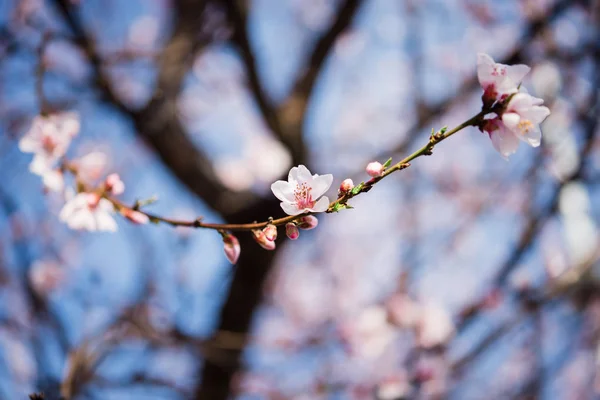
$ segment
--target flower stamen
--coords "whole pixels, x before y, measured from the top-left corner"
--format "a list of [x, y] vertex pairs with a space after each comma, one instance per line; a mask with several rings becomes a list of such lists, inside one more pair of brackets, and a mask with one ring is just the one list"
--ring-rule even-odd
[[305, 209], [314, 207], [315, 202], [313, 199], [311, 192], [312, 188], [304, 182], [301, 184], [297, 183], [294, 192], [294, 197], [296, 201], [296, 204], [299, 209]]

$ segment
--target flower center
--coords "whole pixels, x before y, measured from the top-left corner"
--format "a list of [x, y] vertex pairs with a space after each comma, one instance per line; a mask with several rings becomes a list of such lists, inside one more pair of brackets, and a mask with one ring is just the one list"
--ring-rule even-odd
[[43, 148], [46, 152], [51, 153], [54, 151], [57, 146], [57, 144], [53, 137], [49, 135], [45, 134], [42, 137], [41, 143]]
[[92, 211], [96, 209], [98, 206], [101, 198], [98, 194], [94, 193], [89, 193], [88, 196], [87, 201], [87, 205], [88, 209]]
[[519, 131], [522, 135], [528, 134], [529, 132], [533, 130], [534, 127], [532, 122], [529, 120], [521, 120], [517, 126], [517, 127]]
[[294, 191], [294, 195], [296, 203], [297, 208], [300, 209], [312, 208], [315, 203], [313, 200], [311, 193], [312, 188], [305, 183], [297, 184]]

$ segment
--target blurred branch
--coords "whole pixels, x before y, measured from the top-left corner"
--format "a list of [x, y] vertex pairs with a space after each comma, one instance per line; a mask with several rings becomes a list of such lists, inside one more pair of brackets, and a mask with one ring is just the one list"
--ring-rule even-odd
[[297, 155], [297, 159], [306, 159], [306, 151], [302, 140], [303, 130], [303, 125], [307, 108], [318, 77], [333, 46], [338, 38], [351, 24], [358, 9], [363, 4], [364, 0], [345, 0], [342, 5], [338, 8], [335, 21], [317, 42], [306, 64], [297, 78], [289, 97], [277, 110], [282, 123], [284, 138], [281, 139], [290, 145]]
[[279, 138], [283, 144], [287, 146], [292, 155], [292, 160], [294, 165], [303, 163], [302, 153], [292, 146], [296, 145], [289, 141], [284, 133], [279, 120], [279, 117], [265, 92], [259, 76], [256, 61], [247, 33], [248, 26], [247, 21], [247, 10], [238, 4], [241, 2], [234, 0], [223, 0], [227, 15], [230, 22], [234, 29], [232, 39], [233, 43], [237, 46], [244, 64], [249, 82], [249, 87], [254, 96], [259, 109], [267, 125], [271, 130], [275, 136]]

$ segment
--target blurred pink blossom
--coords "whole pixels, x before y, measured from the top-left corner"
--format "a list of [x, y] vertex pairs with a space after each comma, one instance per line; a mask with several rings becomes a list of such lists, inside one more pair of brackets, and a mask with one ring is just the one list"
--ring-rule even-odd
[[87, 154], [74, 161], [74, 164], [77, 169], [77, 174], [79, 178], [88, 183], [96, 181], [101, 177], [109, 159], [105, 153], [99, 151], [95, 151]]
[[106, 178], [105, 183], [105, 187], [106, 191], [114, 195], [119, 195], [123, 193], [125, 189], [125, 186], [121, 179], [119, 175], [115, 173], [112, 173]]
[[115, 232], [118, 226], [112, 216], [114, 212], [114, 206], [109, 200], [102, 198], [97, 193], [87, 193], [83, 192], [76, 195], [65, 204], [59, 215], [60, 220], [65, 223], [72, 229], [82, 229], [90, 231], [108, 231]]
[[444, 344], [451, 339], [455, 332], [454, 324], [451, 317], [445, 309], [435, 304], [427, 304], [421, 307], [419, 320], [416, 327], [417, 339], [419, 345], [424, 348], [430, 348]]

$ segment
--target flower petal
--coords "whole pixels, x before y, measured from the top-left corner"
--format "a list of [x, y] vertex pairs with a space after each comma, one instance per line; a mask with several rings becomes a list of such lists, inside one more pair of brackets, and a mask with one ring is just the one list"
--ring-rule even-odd
[[59, 192], [63, 189], [64, 185], [64, 177], [62, 173], [58, 170], [49, 170], [43, 174], [43, 182], [44, 186], [50, 190], [55, 192]]
[[328, 174], [324, 175], [319, 175], [321, 176], [315, 175], [312, 184], [312, 192], [313, 198], [317, 199], [325, 193], [330, 187], [333, 181], [333, 174]]
[[541, 143], [541, 131], [538, 125], [535, 125], [535, 128], [526, 133], [517, 137], [531, 146], [534, 147], [538, 147]]
[[507, 160], [510, 155], [515, 153], [518, 147], [519, 143], [519, 139], [511, 132], [503, 126], [501, 128], [490, 133], [490, 138], [495, 149]]
[[509, 79], [517, 86], [521, 83], [525, 76], [529, 73], [531, 69], [529, 66], [522, 64], [507, 66], [507, 74]]
[[322, 212], [326, 211], [329, 206], [329, 201], [328, 197], [324, 196], [315, 203], [315, 204], [310, 210], [310, 211], [315, 212]]
[[271, 184], [271, 189], [273, 193], [277, 198], [283, 202], [289, 202], [291, 203], [295, 201], [294, 194], [295, 185], [285, 181], [279, 180]]
[[550, 111], [547, 107], [543, 106], [534, 106], [529, 109], [523, 112], [522, 115], [525, 118], [531, 121], [532, 123], [537, 124], [541, 123], [546, 117], [550, 115]]
[[95, 212], [96, 229], [99, 231], [103, 231], [116, 232], [117, 230], [117, 223], [111, 215], [107, 213], [102, 211]]
[[519, 114], [510, 112], [505, 112], [502, 117], [502, 121], [507, 128], [514, 132], [517, 132], [517, 127], [519, 123], [521, 118], [520, 118]]
[[308, 182], [308, 183], [312, 182], [313, 178], [312, 174], [310, 172], [307, 168], [307, 167], [303, 165], [299, 165], [297, 168], [297, 180], [299, 183]]
[[288, 202], [281, 202], [280, 205], [284, 212], [289, 215], [298, 215], [304, 212], [304, 210], [298, 209], [295, 204], [292, 204]]
[[494, 68], [494, 60], [488, 55], [484, 53], [478, 53], [477, 68], [477, 73], [479, 82], [484, 88], [494, 81], [492, 76], [492, 72]]

